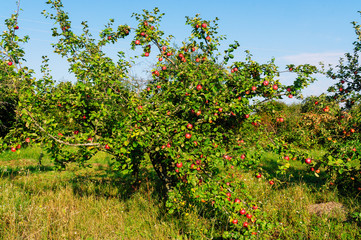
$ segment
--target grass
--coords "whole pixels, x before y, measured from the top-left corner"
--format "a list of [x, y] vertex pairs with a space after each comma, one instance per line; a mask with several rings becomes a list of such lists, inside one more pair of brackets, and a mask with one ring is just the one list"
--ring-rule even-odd
[[[90, 161], [93, 167], [84, 169], [73, 165], [63, 172], [53, 171], [50, 160], [45, 153], [42, 157], [42, 167], [38, 164], [41, 150], [37, 148], [22, 149], [19, 154], [8, 152], [0, 154], [0, 239], [165, 239], [205, 239], [205, 232], [214, 232], [214, 219], [206, 219], [194, 209], [183, 216], [167, 216], [161, 196], [157, 190], [157, 182], [154, 172], [145, 168], [140, 186], [135, 190], [125, 178], [114, 178], [106, 175], [107, 163], [111, 159], [105, 154], [99, 154]], [[278, 176], [284, 183], [277, 182], [272, 186], [263, 179], [256, 179], [252, 173], [245, 172], [241, 175], [259, 206], [265, 220], [270, 223], [266, 229], [256, 235], [256, 239], [361, 239], [360, 224], [349, 216], [355, 212], [361, 212], [358, 195], [341, 196], [336, 188], [327, 187], [321, 178], [316, 178], [310, 173], [305, 173], [304, 164], [291, 164], [295, 166], [290, 170], [293, 176]], [[327, 202], [340, 203], [345, 207], [324, 215], [311, 214], [308, 210], [310, 205]], [[273, 170], [275, 166], [274, 155], [268, 153], [265, 157], [266, 168], [272, 178], [276, 176]]]

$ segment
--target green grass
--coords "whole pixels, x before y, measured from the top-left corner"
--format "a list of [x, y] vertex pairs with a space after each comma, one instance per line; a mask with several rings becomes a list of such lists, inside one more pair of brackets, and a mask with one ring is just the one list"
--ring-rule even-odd
[[[214, 219], [204, 219], [201, 211], [197, 214], [196, 208], [181, 216], [170, 216], [166, 214], [162, 197], [157, 190], [158, 185], [155, 174], [149, 169], [144, 169], [140, 185], [136, 190], [126, 178], [106, 176], [107, 164], [111, 158], [102, 152], [91, 159], [91, 168], [80, 168], [72, 164], [66, 171], [53, 171], [51, 163], [46, 154], [42, 157], [42, 166], [38, 165], [41, 150], [37, 148], [24, 149], [18, 154], [7, 152], [0, 154], [0, 239], [191, 239], [205, 239], [205, 232], [211, 233], [218, 230], [214, 228]], [[264, 179], [256, 179], [253, 173], [243, 172], [242, 177], [263, 214], [263, 219], [270, 223], [268, 228], [256, 235], [256, 239], [361, 239], [360, 224], [349, 216], [354, 212], [361, 212], [359, 199], [357, 195], [342, 196], [337, 189], [328, 187], [322, 178], [317, 178], [305, 169], [304, 164], [294, 163], [289, 175], [283, 176], [274, 174], [276, 165], [273, 154], [266, 154], [265, 159], [266, 169], [269, 173], [270, 178], [276, 177], [282, 180], [272, 186]], [[344, 209], [332, 212], [328, 215], [317, 215], [309, 213], [308, 208], [311, 204], [335, 202], [344, 204]]]

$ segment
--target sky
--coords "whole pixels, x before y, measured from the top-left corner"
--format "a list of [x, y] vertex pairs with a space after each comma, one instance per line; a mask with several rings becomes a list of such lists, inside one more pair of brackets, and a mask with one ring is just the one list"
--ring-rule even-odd
[[[255, 60], [261, 63], [265, 63], [274, 58], [277, 65], [283, 70], [287, 64], [303, 64], [307, 63], [317, 65], [321, 61], [327, 64], [337, 65], [339, 59], [347, 52], [352, 52], [353, 47], [352, 43], [357, 39], [351, 21], [361, 22], [361, 16], [358, 12], [361, 8], [361, 0], [305, 0], [301, 1], [261, 0], [246, 1], [242, 0], [216, 0], [185, 0], [181, 1], [161, 0], [138, 0], [134, 1], [124, 0], [63, 0], [65, 11], [69, 13], [73, 29], [80, 33], [82, 21], [88, 21], [92, 33], [95, 37], [111, 17], [115, 19], [115, 25], [126, 24], [136, 27], [136, 21], [130, 16], [135, 12], [140, 13], [143, 9], [152, 10], [155, 6], [165, 13], [160, 27], [166, 34], [175, 36], [174, 43], [179, 45], [191, 32], [190, 26], [185, 25], [185, 16], [194, 17], [198, 12], [202, 18], [209, 20], [219, 17], [219, 33], [228, 38], [221, 44], [226, 47], [236, 39], [241, 45], [235, 55], [236, 61], [242, 61], [245, 55], [243, 50], [250, 50]], [[51, 11], [45, 0], [21, 0], [20, 4], [21, 8], [18, 35], [30, 35], [30, 42], [23, 46], [26, 52], [27, 65], [39, 73], [43, 54], [50, 58], [50, 66], [54, 79], [62, 81], [67, 80], [73, 81], [74, 77], [67, 71], [67, 61], [54, 53], [51, 44], [57, 42], [51, 35], [52, 22], [40, 13], [44, 10]], [[302, 93], [306, 96], [322, 94], [333, 82], [329, 79], [317, 74], [318, 81], [310, 86]], [[155, 62], [156, 53], [147, 58], [141, 58], [132, 70], [132, 75], [146, 78], [150, 74], [144, 70]], [[11, 0], [2, 0], [0, 11], [0, 31], [5, 30], [4, 20], [10, 16], [16, 9], [16, 0]], [[124, 51], [128, 57], [134, 55], [129, 44], [133, 36], [115, 44], [106, 50], [112, 57], [118, 51]], [[283, 73], [280, 78], [282, 83], [291, 83], [296, 75], [292, 73]]]

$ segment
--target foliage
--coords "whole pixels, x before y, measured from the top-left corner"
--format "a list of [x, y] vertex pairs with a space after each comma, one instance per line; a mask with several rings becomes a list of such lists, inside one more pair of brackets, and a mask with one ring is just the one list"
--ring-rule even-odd
[[[325, 167], [330, 178], [342, 182], [350, 177], [358, 183], [360, 166], [358, 150], [360, 146], [358, 136], [359, 112], [340, 108], [337, 99], [346, 102], [346, 108], [356, 102], [359, 89], [358, 54], [360, 43], [356, 41], [354, 55], [347, 54], [348, 64], [340, 62], [337, 75], [328, 70], [329, 76], [348, 83], [348, 87], [329, 98], [323, 96], [306, 99], [301, 106], [288, 107], [275, 101], [287, 97], [301, 98], [301, 90], [316, 80], [311, 75], [319, 71], [315, 67], [307, 64], [298, 66], [291, 64], [287, 66], [287, 71], [295, 73], [295, 81], [290, 85], [280, 84], [279, 77], [281, 72], [272, 60], [262, 64], [254, 61], [248, 50], [244, 61], [231, 62], [239, 45], [236, 40], [223, 54], [219, 52], [224, 36], [218, 34], [217, 20], [207, 21], [198, 16], [185, 18], [191, 30], [190, 36], [178, 47], [171, 47], [172, 35], [165, 37], [160, 24], [163, 14], [157, 9], [133, 14], [138, 23], [136, 29], [126, 25], [114, 27], [112, 18], [96, 39], [92, 36], [86, 22], [82, 22], [83, 30], [81, 34], [76, 34], [60, 0], [48, 0], [52, 12], [42, 12], [59, 27], [52, 28], [52, 35], [59, 40], [53, 45], [54, 51], [68, 60], [70, 72], [78, 79], [73, 83], [56, 84], [50, 74], [47, 57], [43, 57], [42, 78], [38, 80], [33, 78], [32, 71], [22, 65], [24, 53], [18, 43], [27, 41], [28, 37], [20, 38], [15, 34], [17, 14], [5, 22], [9, 30], [3, 33], [0, 46], [4, 51], [2, 57], [2, 79], [16, 87], [15, 93], [6, 92], [4, 96], [15, 96], [17, 125], [3, 138], [1, 147], [15, 152], [24, 145], [36, 143], [46, 149], [57, 168], [64, 169], [73, 162], [85, 166], [96, 153], [105, 152], [111, 155], [113, 171], [132, 179], [134, 187], [139, 183], [140, 169], [151, 165], [162, 183], [166, 205], [169, 213], [185, 214], [192, 207], [204, 209], [199, 213], [210, 219], [216, 219], [216, 237], [237, 239], [268, 229], [273, 224], [265, 221], [265, 213], [260, 210], [251, 189], [240, 176], [240, 169], [247, 169], [254, 177], [262, 179], [272, 176], [263, 169], [262, 155], [268, 150], [278, 154], [279, 172], [284, 173], [291, 168], [290, 159], [305, 162], [314, 169], [317, 177], [320, 166]], [[140, 57], [148, 57], [152, 51], [156, 51], [158, 61], [154, 69], [149, 69], [152, 79], [143, 90], [136, 91], [129, 78], [129, 68], [132, 62], [125, 59], [123, 51], [118, 52], [119, 59], [116, 63], [101, 50], [134, 32], [131, 44], [132, 49], [142, 48], [143, 52]], [[314, 143], [322, 144], [329, 151], [318, 161], [296, 146], [309, 147]], [[359, 25], [354, 24], [359, 37]], [[273, 186], [274, 180], [270, 179], [269, 183]], [[292, 114], [298, 111], [297, 117]]]
[[[360, 149], [360, 121], [361, 121], [359, 109], [360, 93], [360, 72], [361, 68], [359, 64], [359, 53], [361, 50], [361, 38], [360, 25], [356, 22], [352, 22], [357, 38], [353, 44], [354, 48], [353, 53], [345, 53], [345, 59], [341, 58], [338, 65], [334, 68], [330, 68], [326, 73], [328, 77], [337, 82], [328, 90], [330, 94], [327, 101], [333, 100], [334, 107], [330, 110], [325, 111], [325, 115], [330, 118], [334, 118], [329, 126], [324, 126], [324, 136], [328, 138], [330, 144], [326, 144], [328, 149], [327, 153], [318, 162], [317, 166], [324, 166], [332, 181], [338, 182], [340, 187], [348, 190], [357, 191], [361, 191], [361, 179], [360, 174], [361, 166], [359, 153]], [[327, 103], [324, 100], [323, 104]]]

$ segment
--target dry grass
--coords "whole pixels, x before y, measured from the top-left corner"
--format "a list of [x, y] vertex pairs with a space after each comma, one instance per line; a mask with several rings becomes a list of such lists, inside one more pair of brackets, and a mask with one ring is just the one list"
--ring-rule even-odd
[[[156, 181], [147, 172], [137, 192], [133, 189], [125, 179], [113, 178], [106, 175], [107, 165], [105, 160], [106, 156], [98, 157], [98, 163], [93, 159], [92, 168], [79, 168], [73, 165], [66, 171], [59, 172], [53, 171], [50, 167], [50, 162], [44, 157], [46, 166], [39, 168], [36, 154], [30, 153], [32, 157], [26, 158], [26, 151], [15, 159], [11, 159], [10, 155], [0, 156], [0, 239], [160, 239], [206, 239], [205, 235], [217, 231], [214, 227], [214, 219], [205, 219], [193, 209], [183, 216], [167, 216], [161, 197], [156, 190]], [[349, 220], [348, 213], [360, 211], [359, 198], [341, 197], [336, 188], [332, 189], [326, 188], [317, 181], [312, 180], [314, 176], [305, 175], [290, 178], [282, 184], [278, 182], [271, 186], [266, 179], [256, 179], [253, 173], [241, 172], [242, 177], [260, 209], [259, 218], [269, 223], [255, 237], [261, 239], [361, 239], [361, 233], [357, 222]]]

